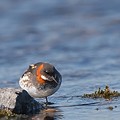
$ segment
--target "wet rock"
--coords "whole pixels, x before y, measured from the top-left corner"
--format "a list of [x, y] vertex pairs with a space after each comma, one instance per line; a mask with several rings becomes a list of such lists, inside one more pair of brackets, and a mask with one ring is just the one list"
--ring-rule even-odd
[[12, 88], [0, 88], [0, 108], [1, 110], [6, 109], [6, 108], [10, 110], [14, 113], [19, 114], [33, 114], [38, 112], [43, 109], [43, 106], [28, 94], [25, 90]]

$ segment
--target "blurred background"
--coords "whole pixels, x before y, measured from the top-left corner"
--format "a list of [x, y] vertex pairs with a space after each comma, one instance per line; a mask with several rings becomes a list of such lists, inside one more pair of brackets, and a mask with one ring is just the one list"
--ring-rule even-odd
[[[50, 1], [51, 0], [1, 0], [0, 3], [0, 87], [19, 87], [18, 82], [19, 78], [28, 67], [30, 63], [31, 64], [41, 61], [52, 63], [59, 70], [63, 77], [62, 85], [60, 89], [51, 99], [54, 102], [58, 104], [67, 104], [69, 97], [65, 99], [60, 98], [60, 100], [54, 100], [54, 96], [68, 96], [81, 95], [96, 90], [99, 86], [103, 87], [108, 84], [112, 89], [120, 90], [120, 24], [120, 0], [62, 0], [58, 1], [54, 0]], [[68, 111], [67, 113], [63, 113], [70, 119], [75, 118], [76, 112], [71, 117]], [[82, 100], [74, 99], [73, 101], [69, 101], [70, 104], [78, 103]]]

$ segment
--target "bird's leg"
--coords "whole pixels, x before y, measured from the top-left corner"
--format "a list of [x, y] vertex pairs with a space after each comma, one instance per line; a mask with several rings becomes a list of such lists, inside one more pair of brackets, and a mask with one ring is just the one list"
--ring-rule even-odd
[[45, 96], [46, 102], [45, 104], [47, 108], [48, 106], [49, 105], [53, 104], [55, 103], [48, 102], [48, 98], [46, 97]]
[[46, 101], [46, 107], [48, 105], [48, 101], [47, 97], [45, 97]]

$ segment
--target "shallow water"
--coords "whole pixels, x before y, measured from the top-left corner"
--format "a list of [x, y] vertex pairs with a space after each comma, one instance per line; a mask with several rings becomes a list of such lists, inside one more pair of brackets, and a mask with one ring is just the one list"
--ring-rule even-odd
[[[107, 101], [102, 99], [95, 100], [86, 98], [87, 99], [79, 97], [85, 93], [89, 93], [93, 92], [99, 88], [99, 87], [103, 88], [108, 84], [112, 90], [120, 91], [120, 32], [120, 0], [105, 0], [107, 1], [93, 0], [89, 1], [85, 0], [74, 0], [48, 1], [50, 0], [42, 1], [25, 1], [23, 0], [19, 1], [9, 0], [7, 1], [0, 1], [0, 60], [0, 87], [19, 87], [18, 82], [19, 78], [26, 69], [29, 64], [35, 63], [39, 61], [44, 61], [52, 63], [59, 70], [63, 77], [63, 81], [61, 87], [58, 92], [57, 92], [49, 98], [49, 101], [55, 103], [49, 107], [51, 107], [57, 112], [53, 112], [41, 113], [31, 117], [29, 119], [38, 119], [77, 120], [95, 120], [96, 118], [99, 120], [103, 119], [106, 120], [118, 120], [120, 116], [120, 102], [119, 98], [115, 99], [111, 101]], [[110, 106], [115, 108], [112, 110], [106, 109]], [[97, 107], [100, 110], [96, 110]], [[47, 116], [51, 116], [50, 118]]]

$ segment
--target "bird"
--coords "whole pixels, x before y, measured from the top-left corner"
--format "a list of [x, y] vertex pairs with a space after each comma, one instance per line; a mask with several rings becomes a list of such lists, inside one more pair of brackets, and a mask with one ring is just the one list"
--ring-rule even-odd
[[61, 75], [58, 71], [52, 64], [44, 62], [40, 62], [33, 64], [29, 65], [28, 69], [26, 70], [20, 78], [19, 83], [20, 87], [24, 90], [27, 91], [30, 96], [34, 98], [45, 98], [46, 100], [46, 104], [48, 104], [48, 99], [47, 97], [53, 94], [58, 90], [61, 85], [62, 80], [62, 76]]

